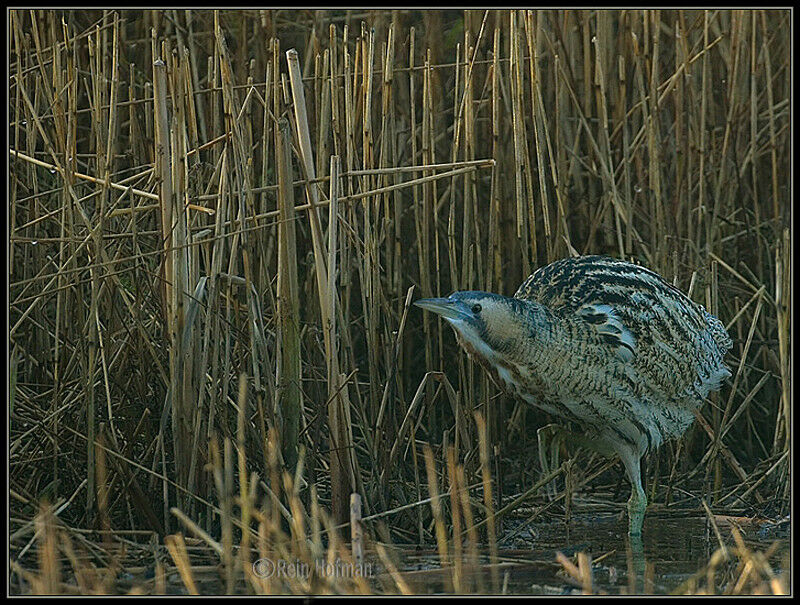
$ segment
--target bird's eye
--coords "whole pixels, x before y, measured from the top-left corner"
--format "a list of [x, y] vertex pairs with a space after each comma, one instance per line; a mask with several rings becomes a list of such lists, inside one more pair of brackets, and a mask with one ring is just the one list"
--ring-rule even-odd
[[474, 304], [471, 309], [474, 314], [477, 314], [481, 312], [482, 308], [480, 304]]

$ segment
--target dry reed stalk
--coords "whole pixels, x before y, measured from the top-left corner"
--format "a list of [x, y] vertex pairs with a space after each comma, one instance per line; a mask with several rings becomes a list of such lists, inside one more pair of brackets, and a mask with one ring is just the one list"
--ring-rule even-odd
[[181, 485], [187, 486], [190, 482], [189, 472], [192, 458], [198, 453], [191, 451], [191, 439], [192, 417], [191, 402], [195, 401], [193, 367], [195, 343], [191, 324], [188, 320], [190, 302], [189, 298], [190, 288], [193, 282], [192, 259], [196, 253], [196, 248], [188, 246], [191, 235], [186, 207], [186, 175], [187, 171], [185, 141], [185, 96], [186, 88], [183, 79], [184, 70], [179, 65], [178, 52], [171, 55], [170, 67], [173, 113], [170, 129], [170, 141], [173, 147], [171, 157], [172, 198], [174, 226], [171, 226], [173, 275], [173, 306], [174, 318], [171, 323], [174, 330], [171, 334], [172, 346], [175, 350], [175, 361], [172, 387], [173, 406], [177, 407], [177, 421], [173, 425], [173, 436], [179, 449], [176, 453], [177, 476]]
[[[791, 300], [792, 296], [791, 287], [791, 264], [789, 260], [790, 252], [790, 233], [788, 229], [784, 229], [782, 239], [776, 248], [776, 259], [775, 263], [776, 283], [775, 303], [777, 310], [777, 326], [779, 349], [781, 388], [781, 409], [780, 420], [777, 424], [774, 439], [773, 450], [786, 453], [790, 450], [791, 432], [791, 393], [790, 378], [791, 374], [790, 349]], [[783, 445], [779, 436], [783, 432]]]
[[200, 594], [196, 585], [193, 575], [191, 562], [189, 560], [185, 542], [181, 534], [175, 534], [165, 537], [165, 544], [179, 572], [183, 582], [190, 594], [196, 595]]
[[462, 531], [463, 511], [460, 505], [459, 486], [457, 477], [455, 447], [447, 447], [446, 462], [448, 476], [450, 503], [450, 518], [452, 522], [453, 557], [453, 570], [452, 574], [453, 590], [457, 593], [468, 592], [468, 585], [465, 581], [463, 565], [464, 561], [462, 539]]
[[431, 496], [431, 508], [433, 513], [437, 546], [441, 566], [443, 567], [449, 564], [447, 535], [444, 523], [437, 478], [433, 452], [427, 444], [424, 448], [424, 453], [428, 485], [429, 492]]
[[298, 439], [302, 409], [302, 399], [301, 384], [302, 378], [299, 324], [300, 313], [297, 277], [297, 262], [294, 208], [291, 167], [291, 144], [288, 121], [282, 118], [276, 130], [277, 177], [279, 185], [278, 264], [278, 284], [277, 291], [279, 324], [277, 335], [280, 346], [276, 371], [276, 410], [282, 420], [281, 441], [283, 449], [283, 458], [289, 469], [295, 470], [298, 452]]
[[350, 520], [351, 546], [353, 559], [357, 565], [363, 565], [364, 557], [363, 532], [361, 521], [362, 514], [361, 511], [361, 498], [359, 494], [353, 492], [350, 499]]
[[491, 561], [492, 591], [496, 594], [499, 588], [499, 571], [497, 567], [498, 560], [497, 533], [495, 522], [495, 518], [489, 450], [489, 440], [486, 422], [479, 412], [475, 412], [475, 419], [479, 435], [480, 456], [484, 506], [487, 513], [487, 539], [490, 549]]
[[245, 420], [247, 405], [247, 374], [241, 374], [239, 378], [238, 407], [236, 440], [237, 466], [239, 489], [238, 501], [241, 513], [241, 526], [247, 529], [242, 532], [241, 540], [239, 545], [240, 567], [247, 580], [251, 580], [253, 573], [253, 569], [250, 559], [251, 554], [250, 543], [251, 536], [250, 529], [255, 488], [257, 483], [257, 474], [249, 478], [247, 467], [245, 445]]
[[40, 507], [40, 511], [36, 518], [37, 535], [42, 543], [38, 551], [39, 567], [42, 572], [40, 576], [33, 584], [35, 594], [45, 594], [54, 595], [59, 592], [61, 573], [57, 550], [58, 535], [52, 510], [44, 501]]
[[[608, 42], [607, 37], [610, 33], [607, 27], [602, 27], [600, 22], [597, 26], [598, 33], [595, 44], [594, 81], [596, 85], [596, 105], [599, 111], [600, 129], [600, 137], [603, 144], [603, 150], [608, 158], [613, 158], [609, 129], [609, 120], [606, 100], [608, 94], [606, 82], [606, 74], [602, 59], [605, 56]], [[608, 184], [611, 190], [606, 193], [613, 199], [615, 230], [617, 235], [618, 253], [623, 259], [625, 254], [621, 215], [623, 206], [617, 189], [616, 178], [611, 172]], [[624, 214], [625, 223], [631, 220], [630, 214]], [[601, 16], [605, 13], [598, 13], [598, 21], [606, 22]]]
[[535, 245], [535, 237], [533, 245], [529, 240], [525, 210], [529, 207], [533, 211], [532, 197], [526, 198], [524, 189], [527, 145], [522, 112], [521, 68], [520, 47], [518, 39], [517, 12], [512, 10], [510, 14], [510, 82], [511, 86], [513, 139], [514, 149], [516, 215], [515, 220], [516, 236], [519, 242], [522, 261], [522, 271], [525, 276], [531, 273], [531, 247]]

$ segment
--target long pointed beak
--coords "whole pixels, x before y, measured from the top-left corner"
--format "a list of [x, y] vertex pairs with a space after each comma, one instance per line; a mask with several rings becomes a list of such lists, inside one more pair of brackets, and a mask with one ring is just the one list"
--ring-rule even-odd
[[446, 319], [459, 320], [464, 320], [470, 317], [461, 309], [461, 305], [457, 302], [447, 298], [432, 298], [430, 299], [420, 299], [413, 303], [421, 308], [437, 314]]

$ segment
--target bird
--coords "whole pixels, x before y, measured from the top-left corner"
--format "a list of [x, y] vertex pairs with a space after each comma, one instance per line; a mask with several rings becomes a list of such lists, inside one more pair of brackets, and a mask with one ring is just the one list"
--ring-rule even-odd
[[587, 255], [560, 259], [540, 268], [527, 278], [512, 297], [481, 291], [457, 291], [445, 298], [419, 299], [414, 305], [443, 317], [454, 329], [458, 344], [487, 371], [494, 382], [506, 393], [557, 418], [562, 435], [608, 458], [618, 454], [632, 488], [628, 504], [628, 535], [640, 538], [647, 501], [641, 478], [641, 458], [668, 440], [679, 438], [693, 422], [695, 415], [711, 391], [718, 391], [731, 373], [723, 358], [733, 343], [721, 321], [655, 272], [641, 265], [605, 256]]

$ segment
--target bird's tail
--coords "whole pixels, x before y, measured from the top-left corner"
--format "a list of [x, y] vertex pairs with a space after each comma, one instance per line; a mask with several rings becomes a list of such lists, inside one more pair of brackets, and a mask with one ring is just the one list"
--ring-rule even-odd
[[725, 327], [720, 320], [706, 311], [705, 313], [705, 317], [708, 327], [708, 331], [717, 347], [719, 348], [721, 356], [724, 356], [732, 346], [732, 341]]
[[713, 343], [713, 346], [707, 346], [704, 354], [705, 361], [699, 369], [699, 375], [694, 387], [701, 398], [707, 397], [710, 392], [720, 390], [723, 382], [732, 375], [730, 370], [724, 362], [724, 356], [732, 346], [732, 341], [721, 321], [706, 311], [705, 316], [707, 324], [707, 335]]

